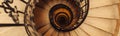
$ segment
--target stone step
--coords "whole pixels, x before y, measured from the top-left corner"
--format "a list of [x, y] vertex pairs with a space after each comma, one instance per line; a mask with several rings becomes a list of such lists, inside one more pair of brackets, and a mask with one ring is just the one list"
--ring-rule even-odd
[[116, 19], [120, 19], [119, 17], [119, 13], [118, 6], [117, 5], [113, 5], [111, 6], [104, 7], [93, 9], [89, 10], [88, 16], [99, 17], [107, 18]]
[[112, 34], [108, 33], [105, 32], [95, 28], [85, 24], [82, 24], [79, 28], [85, 29], [83, 30], [90, 34], [90, 36], [112, 36]]
[[99, 6], [111, 5], [117, 3], [119, 3], [119, 0], [90, 0], [90, 8], [101, 7]]
[[116, 20], [104, 19], [98, 18], [94, 18], [88, 17], [85, 21], [84, 23], [86, 23], [100, 29], [111, 33], [114, 33], [115, 27], [116, 29], [116, 23], [117, 25]]

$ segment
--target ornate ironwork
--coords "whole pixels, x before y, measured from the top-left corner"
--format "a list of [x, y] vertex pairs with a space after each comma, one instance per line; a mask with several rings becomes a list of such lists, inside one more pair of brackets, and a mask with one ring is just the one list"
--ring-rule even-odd
[[[61, 31], [68, 32], [73, 30], [77, 28], [83, 23], [87, 16], [89, 8], [89, 0], [57, 0], [59, 1], [55, 0], [39, 0], [40, 2], [36, 4], [36, 8], [34, 12], [35, 18], [34, 16], [34, 21], [36, 24], [36, 29], [38, 30], [44, 26], [50, 24], [51, 24], [53, 28], [59, 31]], [[44, 16], [46, 17], [41, 17]], [[49, 18], [44, 18], [47, 17]], [[57, 3], [54, 3], [55, 2]], [[47, 20], [44, 20], [45, 19]]]
[[[5, 13], [7, 13], [10, 18], [11, 16], [12, 20], [16, 23], [14, 24], [10, 24], [12, 23], [7, 24], [3, 23], [0, 23], [0, 27], [4, 27], [17, 26], [24, 26], [26, 31], [28, 35], [28, 36], [32, 36], [32, 35], [28, 27], [31, 26], [29, 27], [33, 28], [33, 30], [37, 31], [34, 29], [34, 22], [33, 24], [32, 17], [33, 19], [32, 9], [34, 9], [34, 5], [36, 0], [29, 0], [27, 1], [23, 0], [19, 0], [22, 2], [26, 5], [24, 9], [26, 10], [22, 11], [18, 10], [18, 7], [16, 5], [13, 7], [9, 4], [13, 4], [16, 0], [4, 0], [2, 3], [2, 5], [0, 5], [0, 8], [3, 8]], [[19, 18], [20, 14], [23, 14], [24, 15], [23, 19], [24, 17], [24, 23], [22, 25], [19, 20], [21, 20]], [[34, 33], [36, 32], [31, 32]], [[33, 34], [36, 35], [38, 34]]]
[[[50, 13], [49, 13], [49, 18], [50, 18], [51, 25], [56, 29], [60, 31], [70, 31], [76, 29], [77, 27], [80, 26], [83, 22], [84, 21], [87, 15], [88, 12], [88, 9], [89, 9], [89, 3], [88, 0], [80, 0], [80, 1], [76, 1], [76, 0], [67, 0], [67, 1], [71, 6], [66, 6], [66, 4], [62, 4], [60, 3], [60, 4], [57, 4], [51, 8]], [[60, 9], [62, 9], [62, 11], [59, 11]], [[73, 7], [73, 8], [69, 8], [69, 7]], [[84, 5], [80, 4], [83, 3]], [[84, 4], [83, 1], [85, 1]], [[83, 8], [85, 8], [84, 10]], [[71, 9], [73, 9], [72, 11]], [[74, 11], [74, 10], [76, 10]]]
[[[60, 1], [61, 3], [57, 3], [58, 4], [52, 5], [52, 7], [49, 4], [50, 2], [54, 2], [55, 0], [53, 1], [53, 0], [39, 0], [39, 2], [35, 6], [39, 8], [37, 11], [40, 10], [40, 11], [46, 11], [42, 9], [46, 9], [45, 6], [48, 6], [51, 7], [50, 9], [49, 12], [48, 12], [49, 14], [48, 14], [49, 22], [50, 22], [50, 24], [52, 25], [52, 27], [54, 27], [55, 29], [59, 31], [65, 31], [65, 32], [71, 31], [77, 28], [77, 27], [79, 27], [84, 21], [86, 19], [88, 13], [88, 10], [89, 10], [89, 0], [62, 0]], [[36, 21], [37, 18], [35, 17], [42, 16], [43, 14], [36, 14], [36, 13], [41, 13], [41, 12], [34, 12], [32, 13], [32, 11], [28, 11], [32, 9], [35, 7], [33, 6], [35, 3], [32, 4], [31, 3], [33, 0], [29, 0], [30, 1], [20, 0], [21, 2], [23, 2], [24, 4], [26, 4], [25, 9], [24, 11], [20, 11], [20, 10], [19, 11], [17, 6], [11, 7], [11, 5], [10, 4], [12, 4], [15, 0], [4, 0], [4, 2], [2, 2], [2, 5], [0, 5], [0, 8], [3, 8], [5, 13], [7, 13], [12, 19], [15, 22], [15, 24], [0, 24], [0, 27], [6, 27], [6, 26], [24, 26], [27, 33], [28, 34], [28, 36], [31, 36], [31, 33], [29, 30], [28, 26], [32, 27], [35, 30], [35, 27], [37, 30], [39, 30], [39, 28], [44, 27], [40, 25], [44, 25], [45, 26], [44, 24], [39, 25], [41, 23], [39, 22], [40, 20], [39, 21]], [[24, 18], [24, 23], [23, 24], [20, 24], [20, 22], [18, 17], [20, 16], [19, 13], [24, 14], [24, 17], [23, 18]], [[33, 18], [35, 19], [34, 21], [35, 22], [35, 24], [33, 23]], [[44, 18], [39, 18], [39, 19], [44, 19]], [[35, 24], [37, 25], [34, 27]], [[64, 1], [64, 3], [61, 2]], [[62, 12], [61, 10], [63, 10]], [[33, 10], [36, 11], [36, 10]], [[46, 22], [46, 21], [43, 21]], [[56, 1], [58, 1], [56, 0]], [[48, 2], [48, 1], [50, 1]], [[46, 5], [46, 4], [48, 4]], [[47, 13], [45, 12], [45, 13]], [[34, 16], [34, 15], [36, 15]], [[38, 23], [39, 22], [39, 24]], [[33, 13], [34, 13], [34, 14]], [[42, 21], [42, 20], [41, 20]], [[35, 35], [36, 35], [36, 34]]]

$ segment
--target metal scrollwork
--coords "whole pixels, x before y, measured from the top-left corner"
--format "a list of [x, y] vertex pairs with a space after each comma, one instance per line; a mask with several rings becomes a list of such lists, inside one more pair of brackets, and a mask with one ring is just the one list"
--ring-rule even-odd
[[[6, 14], [8, 14], [9, 17], [11, 17], [15, 24], [0, 24], [1, 28], [3, 26], [24, 26], [26, 31], [28, 35], [29, 36], [33, 35], [31, 34], [32, 32], [30, 32], [29, 27], [30, 25], [31, 29], [32, 27], [34, 31], [34, 24], [33, 26], [34, 22], [33, 24], [32, 19], [33, 16], [32, 11], [34, 8], [34, 1], [36, 0], [32, 0], [24, 1], [26, 0], [21, 0], [19, 1], [25, 4], [24, 8], [25, 7], [23, 11], [17, 9], [19, 8], [19, 7], [15, 5], [15, 6], [10, 5], [12, 4], [17, 0], [5, 0], [1, 3], [0, 8], [4, 8], [3, 9]], [[24, 20], [23, 18], [24, 23], [22, 25], [20, 22], [21, 19], [18, 17], [21, 16], [21, 14], [25, 15], [23, 16]], [[36, 32], [33, 32], [35, 36], [36, 34], [37, 36]]]

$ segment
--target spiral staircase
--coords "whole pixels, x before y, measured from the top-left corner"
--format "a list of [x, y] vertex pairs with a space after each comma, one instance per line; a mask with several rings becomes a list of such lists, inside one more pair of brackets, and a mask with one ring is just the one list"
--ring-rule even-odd
[[[71, 26], [73, 27], [77, 27], [75, 28], [71, 28], [70, 26], [70, 30], [69, 28], [63, 28], [68, 26], [68, 23], [67, 25], [66, 23], [67, 26], [66, 26], [58, 24], [57, 25], [60, 25], [58, 26], [60, 27], [56, 26], [56, 24], [57, 23], [52, 22], [49, 21], [49, 17], [50, 19], [52, 18], [47, 16], [53, 16], [54, 18], [54, 14], [49, 15], [48, 13], [49, 13], [48, 11], [54, 6], [54, 4], [63, 2], [61, 3], [65, 4], [63, 3], [67, 4], [66, 1], [62, 0], [63, 1], [59, 0], [51, 0], [54, 2], [50, 2], [47, 0], [39, 0], [39, 2], [37, 3], [33, 13], [34, 13], [34, 18], [35, 16], [34, 20], [35, 24], [35, 28], [37, 31], [39, 35], [40, 36], [120, 36], [120, 0], [89, 0], [89, 11], [87, 17], [83, 17], [85, 18], [83, 22], [84, 23], [79, 24], [81, 23], [77, 24], [80, 25], [78, 27], [74, 26]], [[36, 36], [38, 35], [33, 35], [37, 32], [33, 33], [34, 32], [33, 28], [32, 30], [30, 26], [29, 27], [30, 29], [28, 30], [32, 31], [31, 35], [29, 35], [29, 32], [27, 33], [24, 27], [25, 26], [10, 26], [6, 25], [4, 26], [0, 25], [0, 36]], [[4, 24], [5, 23], [10, 24], [15, 22], [3, 11], [3, 8], [0, 8], [0, 24]], [[19, 6], [17, 7], [24, 7], [24, 4], [22, 5], [18, 5], [19, 3], [15, 2], [18, 3], [13, 5], [17, 5]], [[19, 19], [25, 19], [20, 17], [23, 17], [23, 15], [22, 15], [18, 17], [20, 18]], [[23, 20], [20, 20], [21, 25], [22, 24], [24, 23]], [[65, 12], [68, 10], [61, 10]], [[20, 8], [20, 10], [24, 9], [25, 8]], [[0, 0], [0, 3], [4, 1]], [[79, 18], [80, 19], [76, 18], [77, 19], [76, 21], [81, 19]], [[49, 6], [44, 6], [44, 5], [48, 5]], [[57, 11], [53, 11], [53, 13], [55, 12]], [[75, 16], [76, 12], [75, 14], [72, 15]], [[63, 14], [61, 15], [65, 15], [67, 14]], [[79, 5], [81, 6], [84, 4]], [[72, 16], [67, 15], [70, 17]], [[72, 10], [75, 8], [71, 9]], [[64, 22], [66, 21], [65, 19]], [[80, 22], [82, 21], [77, 21]], [[75, 25], [76, 25], [76, 24], [72, 24]], [[76, 0], [78, 1], [80, 0]], [[82, 0], [84, 1], [86, 0]], [[72, 5], [74, 5], [73, 3]], [[57, 7], [59, 7], [58, 5]], [[77, 9], [76, 7], [75, 9]], [[72, 13], [74, 13], [73, 11]], [[59, 19], [58, 17], [57, 19]], [[58, 23], [60, 22], [56, 22]], [[64, 24], [63, 22], [62, 24]], [[47, 3], [48, 2], [50, 3]], [[60, 6], [61, 8], [61, 5]], [[69, 15], [69, 12], [68, 13]], [[56, 21], [56, 18], [55, 19]], [[62, 29], [61, 27], [62, 26]]]

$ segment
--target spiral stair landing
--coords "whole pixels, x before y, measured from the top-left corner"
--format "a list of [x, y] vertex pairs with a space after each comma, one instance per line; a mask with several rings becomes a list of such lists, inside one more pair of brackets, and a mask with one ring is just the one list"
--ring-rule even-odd
[[[85, 23], [81, 23], [83, 24], [76, 29], [68, 32], [59, 32], [57, 31], [52, 27], [51, 26], [49, 23], [46, 23], [50, 25], [48, 25], [42, 26], [42, 24], [40, 29], [39, 32], [38, 30], [39, 34], [46, 36], [120, 36], [120, 28], [119, 30], [120, 22], [120, 3], [119, 5], [120, 1], [120, 0], [90, 0], [90, 7], [88, 15], [84, 22]], [[25, 30], [23, 29], [25, 29], [24, 26], [15, 26], [11, 27], [0, 27], [0, 36], [28, 36]], [[13, 23], [12, 19], [10, 19], [8, 15], [5, 13], [1, 11], [0, 12], [0, 23]], [[4, 10], [2, 9], [0, 8], [0, 10]], [[2, 0], [0, 0], [1, 3]], [[23, 23], [22, 20], [21, 23]]]

